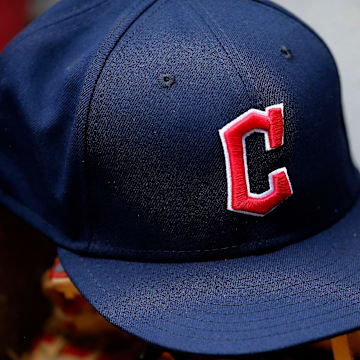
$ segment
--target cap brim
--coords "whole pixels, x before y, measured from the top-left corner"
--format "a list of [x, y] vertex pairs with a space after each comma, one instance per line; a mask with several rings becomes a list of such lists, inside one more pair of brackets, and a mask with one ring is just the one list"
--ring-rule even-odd
[[339, 222], [324, 231], [308, 239], [267, 254], [219, 261], [183, 263], [148, 263], [85, 257], [59, 248], [61, 261], [68, 274], [85, 298], [108, 320], [122, 329], [151, 343], [175, 350], [196, 353], [218, 355], [248, 354], [276, 350], [337, 335], [360, 327], [360, 200]]

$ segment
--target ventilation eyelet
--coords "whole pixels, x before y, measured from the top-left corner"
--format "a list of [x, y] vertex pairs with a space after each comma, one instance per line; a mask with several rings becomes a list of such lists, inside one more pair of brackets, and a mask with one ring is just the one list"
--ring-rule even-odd
[[293, 54], [291, 50], [285, 46], [281, 46], [280, 49], [280, 54], [286, 59], [291, 59], [293, 56]]
[[176, 80], [174, 76], [170, 74], [161, 74], [158, 79], [158, 81], [161, 87], [166, 88], [168, 88], [175, 84]]

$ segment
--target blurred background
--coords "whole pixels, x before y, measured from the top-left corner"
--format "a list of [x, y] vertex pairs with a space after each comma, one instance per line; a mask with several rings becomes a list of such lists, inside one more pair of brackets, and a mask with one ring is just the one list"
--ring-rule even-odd
[[289, 10], [299, 17], [314, 29], [325, 41], [329, 47], [338, 65], [341, 79], [343, 107], [347, 129], [353, 156], [357, 166], [360, 167], [360, 114], [359, 116], [360, 89], [360, 0], [314, 0], [310, 1], [294, 0], [273, 0], [277, 3]]
[[[358, 137], [360, 133], [360, 123], [358, 105], [360, 97], [360, 0], [336, 0], [332, 1], [322, 0], [303, 1], [299, 0], [273, 0], [294, 13], [301, 18], [314, 29], [326, 42], [330, 48], [338, 64], [341, 78], [343, 93], [343, 106], [353, 157], [356, 163], [360, 168], [360, 141]], [[60, 0], [0, 0], [0, 50], [5, 46], [6, 42], [10, 39], [27, 23], [38, 16], [44, 11]]]

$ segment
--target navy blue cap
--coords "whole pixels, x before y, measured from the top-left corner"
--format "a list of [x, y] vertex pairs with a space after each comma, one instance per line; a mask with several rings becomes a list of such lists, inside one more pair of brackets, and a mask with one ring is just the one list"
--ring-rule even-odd
[[274, 350], [343, 333], [360, 327], [360, 261], [360, 229], [359, 174], [351, 162], [343, 120], [338, 72], [332, 56], [323, 41], [309, 28], [287, 11], [265, 0], [63, 0], [33, 23], [8, 46], [0, 57], [0, 201], [10, 209], [56, 242], [63, 266], [82, 294], [110, 322], [152, 343], [181, 351], [206, 354], [244, 354]]

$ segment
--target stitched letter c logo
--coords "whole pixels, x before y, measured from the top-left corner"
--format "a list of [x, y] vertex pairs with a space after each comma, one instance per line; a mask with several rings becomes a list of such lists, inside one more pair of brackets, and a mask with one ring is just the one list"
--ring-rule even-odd
[[261, 194], [251, 193], [248, 175], [247, 162], [246, 147], [245, 143], [246, 137], [255, 132], [264, 133], [266, 150], [269, 151], [283, 145], [284, 139], [284, 127], [283, 104], [267, 107], [265, 111], [251, 109], [228, 124], [219, 131], [225, 155], [228, 193], [227, 206], [228, 210], [241, 213], [257, 216], [263, 216], [269, 213], [282, 202], [292, 195], [293, 191], [287, 171], [286, 167], [280, 168], [272, 172], [268, 175], [269, 183], [269, 189]]

